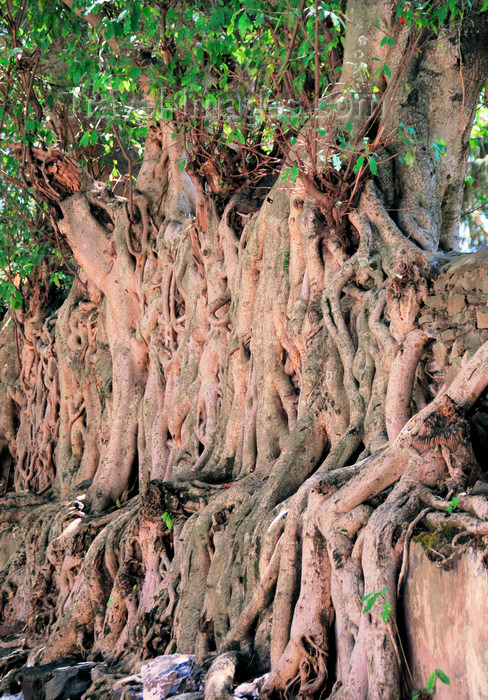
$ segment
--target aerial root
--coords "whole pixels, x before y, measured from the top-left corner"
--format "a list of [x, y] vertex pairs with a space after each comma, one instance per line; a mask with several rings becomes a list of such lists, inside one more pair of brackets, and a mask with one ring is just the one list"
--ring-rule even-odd
[[299, 670], [300, 686], [299, 691], [300, 695], [310, 696], [322, 689], [328, 675], [327, 670], [327, 652], [321, 645], [317, 644], [311, 636], [307, 635], [302, 639], [302, 643], [306, 656], [301, 658]]
[[270, 601], [278, 575], [284, 534], [282, 534], [276, 546], [272, 556], [251, 599], [241, 613], [235, 626], [231, 629], [227, 635], [223, 645], [224, 650], [228, 648], [234, 643], [248, 635], [253, 624], [261, 612], [266, 608]]

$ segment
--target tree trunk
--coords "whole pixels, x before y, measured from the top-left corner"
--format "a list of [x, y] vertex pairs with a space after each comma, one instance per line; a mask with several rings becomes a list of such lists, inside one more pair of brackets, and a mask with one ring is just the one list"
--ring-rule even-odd
[[[106, 657], [138, 659], [176, 650], [206, 656], [239, 650], [257, 672], [271, 670], [261, 697], [304, 696], [356, 700], [398, 698], [409, 692], [395, 630], [397, 592], [414, 520], [428, 507], [445, 512], [452, 495], [472, 485], [481, 472], [470, 446], [468, 421], [488, 383], [488, 331], [473, 322], [485, 259], [448, 253], [459, 233], [464, 164], [471, 125], [488, 66], [487, 13], [477, 16], [475, 25], [445, 26], [436, 38], [409, 29], [396, 19], [396, 3], [349, 2], [342, 85], [359, 97], [335, 117], [351, 123], [353, 140], [365, 125], [364, 110], [378, 65], [389, 67], [375, 80], [383, 94], [382, 110], [369, 131], [372, 144], [387, 144], [376, 177], [364, 178], [338, 228], [331, 225], [331, 194], [315, 193], [305, 169], [294, 183], [280, 177], [264, 192], [247, 184], [222, 205], [193, 173], [180, 172], [181, 148], [166, 126], [152, 126], [134, 194], [134, 207], [91, 178], [63, 153], [50, 154], [74, 173], [72, 191], [61, 200], [59, 227], [82, 271], [67, 300], [54, 316], [43, 318], [41, 298], [27, 316], [5, 322], [0, 343], [2, 382], [8, 387], [0, 407], [0, 445], [3, 462], [2, 536], [15, 545], [0, 579], [2, 623], [25, 622], [34, 653], [42, 639], [42, 660], [99, 649]], [[448, 361], [440, 334], [450, 328], [473, 333], [480, 348]], [[487, 518], [467, 496], [460, 506], [472, 531], [488, 534]], [[479, 277], [458, 312], [450, 290], [460, 273]], [[400, 162], [406, 128], [416, 131], [416, 162]], [[380, 602], [364, 613], [363, 596], [383, 590], [391, 611], [384, 622]], [[450, 298], [454, 317], [449, 322], [437, 300]], [[390, 27], [395, 44], [383, 43], [383, 27]], [[437, 159], [434, 147], [442, 138], [446, 155]], [[60, 190], [59, 178], [53, 170], [49, 183]]]

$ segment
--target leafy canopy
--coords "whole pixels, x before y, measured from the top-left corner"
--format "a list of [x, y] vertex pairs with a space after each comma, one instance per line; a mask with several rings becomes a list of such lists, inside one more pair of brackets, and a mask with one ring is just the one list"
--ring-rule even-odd
[[[22, 283], [47, 255], [53, 261], [46, 268], [55, 284], [64, 282], [69, 254], [56, 234], [52, 210], [36, 197], [24, 170], [32, 147], [66, 149], [97, 179], [107, 181], [120, 192], [127, 186], [128, 171], [138, 171], [149, 119], [171, 121], [184, 138], [188, 162], [195, 176], [203, 176], [205, 163], [213, 163], [213, 191], [223, 198], [250, 178], [256, 180], [281, 168], [303, 127], [316, 115], [322, 96], [332, 93], [340, 72], [347, 21], [344, 4], [337, 0], [326, 2], [311, 0], [201, 0], [188, 4], [176, 1], [148, 2], [135, 0], [0, 0], [0, 39], [2, 46], [0, 65], [0, 138], [3, 145], [0, 178], [0, 292], [6, 303], [19, 307], [22, 302]], [[367, 135], [353, 135], [347, 123], [330, 150], [312, 153], [322, 171], [331, 164], [332, 172], [321, 185], [335, 187], [341, 171], [356, 179], [377, 170], [379, 153], [369, 145]], [[460, 22], [464, 4], [449, 2], [399, 2], [395, 21], [435, 32], [443, 22]], [[487, 120], [483, 105], [473, 133], [473, 161], [485, 156]], [[467, 187], [477, 212], [487, 201], [477, 188], [477, 179], [471, 175]], [[413, 157], [414, 136], [405, 132], [406, 162]], [[284, 175], [296, 179], [301, 164], [290, 160]], [[388, 46], [395, 44], [387, 28], [381, 28]], [[13, 144], [22, 144], [22, 158], [12, 150]], [[391, 73], [389, 66], [381, 65], [375, 73]], [[311, 124], [316, 133], [326, 130], [317, 122]], [[352, 195], [346, 188], [336, 203]], [[484, 221], [478, 217], [478, 230]]]

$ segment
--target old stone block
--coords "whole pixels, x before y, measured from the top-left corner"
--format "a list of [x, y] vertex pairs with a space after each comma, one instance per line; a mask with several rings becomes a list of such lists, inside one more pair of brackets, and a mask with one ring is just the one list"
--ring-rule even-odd
[[447, 309], [448, 315], [452, 317], [459, 313], [464, 309], [466, 303], [465, 294], [450, 294], [448, 300]]
[[477, 327], [481, 329], [485, 329], [488, 328], [488, 312], [484, 311], [478, 310], [476, 315]]
[[458, 325], [463, 327], [463, 331], [464, 329], [469, 317], [465, 308], [463, 311], [455, 315], [452, 319], [453, 322]]
[[483, 560], [483, 552], [469, 551], [463, 554], [454, 567], [447, 571], [439, 568], [429, 561], [419, 544], [410, 544], [409, 570], [403, 595], [401, 599], [405, 625], [407, 655], [414, 681], [420, 687], [424, 687], [433, 669], [440, 668], [450, 679], [450, 686], [438, 684], [438, 700], [482, 700], [487, 697], [488, 659], [488, 571]]
[[475, 275], [471, 272], [466, 272], [461, 282], [461, 286], [466, 292], [470, 292], [477, 288], [477, 280]]
[[464, 338], [458, 338], [452, 347], [451, 353], [450, 357], [451, 361], [457, 356], [461, 356], [464, 353], [465, 349]]
[[445, 366], [447, 358], [447, 349], [444, 344], [439, 342], [435, 342], [433, 346], [433, 355], [435, 360], [439, 366], [441, 368]]
[[483, 340], [480, 334], [475, 332], [476, 331], [471, 331], [466, 335], [465, 340], [465, 345], [468, 350], [473, 353], [483, 344]]
[[445, 277], [441, 276], [435, 280], [435, 281], [433, 285], [433, 289], [435, 293], [440, 293], [446, 290], [446, 281]]
[[447, 329], [439, 333], [439, 339], [444, 343], [455, 340], [456, 336], [455, 330], [451, 329]]
[[432, 309], [439, 309], [443, 307], [445, 303], [442, 296], [438, 295], [433, 295], [427, 297], [424, 302], [426, 306]]
[[421, 325], [425, 323], [432, 323], [433, 321], [433, 316], [430, 314], [425, 314], [421, 316], [420, 316], [418, 321], [419, 323], [419, 325]]
[[85, 662], [77, 664], [72, 660], [68, 660], [64, 665], [62, 659], [54, 663], [22, 669], [22, 695], [25, 700], [79, 700], [91, 683], [91, 670], [94, 666], [94, 662]]
[[481, 283], [481, 291], [486, 294], [488, 294], [488, 274], [485, 273], [485, 275]]
[[143, 700], [162, 700], [171, 695], [200, 691], [201, 675], [201, 668], [195, 655], [174, 654], [159, 656], [152, 660], [141, 668], [141, 673], [143, 684]]
[[91, 684], [91, 677], [90, 673], [93, 663], [87, 662], [71, 667], [60, 668], [56, 670], [53, 678], [46, 683], [45, 688], [45, 696], [46, 700], [74, 700], [81, 697]]

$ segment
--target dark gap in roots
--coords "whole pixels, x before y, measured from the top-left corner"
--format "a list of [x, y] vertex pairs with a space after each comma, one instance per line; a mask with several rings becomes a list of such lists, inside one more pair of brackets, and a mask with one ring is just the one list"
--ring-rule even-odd
[[127, 499], [129, 499], [135, 496], [139, 493], [139, 464], [138, 453], [136, 449], [131, 469], [130, 475], [128, 480]]
[[345, 248], [345, 252], [350, 256], [354, 255], [357, 251], [359, 247], [360, 238], [357, 230], [346, 217], [343, 218], [344, 228], [344, 238], [346, 242]]
[[486, 462], [486, 455], [488, 451], [488, 400], [485, 396], [476, 403], [471, 413], [468, 417], [470, 428], [473, 451], [477, 461], [485, 477], [487, 476], [487, 471], [484, 466]]
[[200, 457], [203, 453], [205, 449], [205, 448], [204, 444], [200, 441], [199, 440], [198, 447], [198, 456]]
[[365, 450], [365, 446], [362, 440], [351, 457], [348, 461], [344, 466], [351, 466], [355, 464], [358, 460], [360, 456], [364, 451]]
[[96, 205], [97, 204], [90, 203], [90, 212], [94, 218], [106, 228], [108, 224], [114, 225], [113, 220], [104, 208]]
[[329, 633], [328, 641], [327, 664], [327, 675], [325, 687], [320, 694], [321, 698], [325, 698], [329, 697], [337, 677], [337, 668], [338, 658], [336, 634], [335, 623]]
[[314, 471], [317, 471], [322, 466], [328, 455], [331, 449], [331, 443], [327, 440], [324, 445], [322, 452], [318, 460], [317, 461]]
[[14, 476], [15, 470], [12, 457], [7, 447], [4, 447], [0, 453], [0, 497], [11, 490], [14, 491]]
[[[404, 605], [403, 605], [405, 585], [405, 579], [403, 580], [397, 606], [396, 617], [401, 644], [403, 647], [407, 660], [407, 662], [411, 668], [412, 651], [408, 636], [406, 632], [406, 619]], [[402, 685], [408, 684], [408, 671], [403, 660], [400, 672], [403, 679]], [[403, 693], [401, 697], [404, 698], [410, 698], [410, 694]], [[396, 639], [397, 646], [400, 646], [398, 639]], [[401, 656], [401, 652], [399, 648], [400, 654]]]

